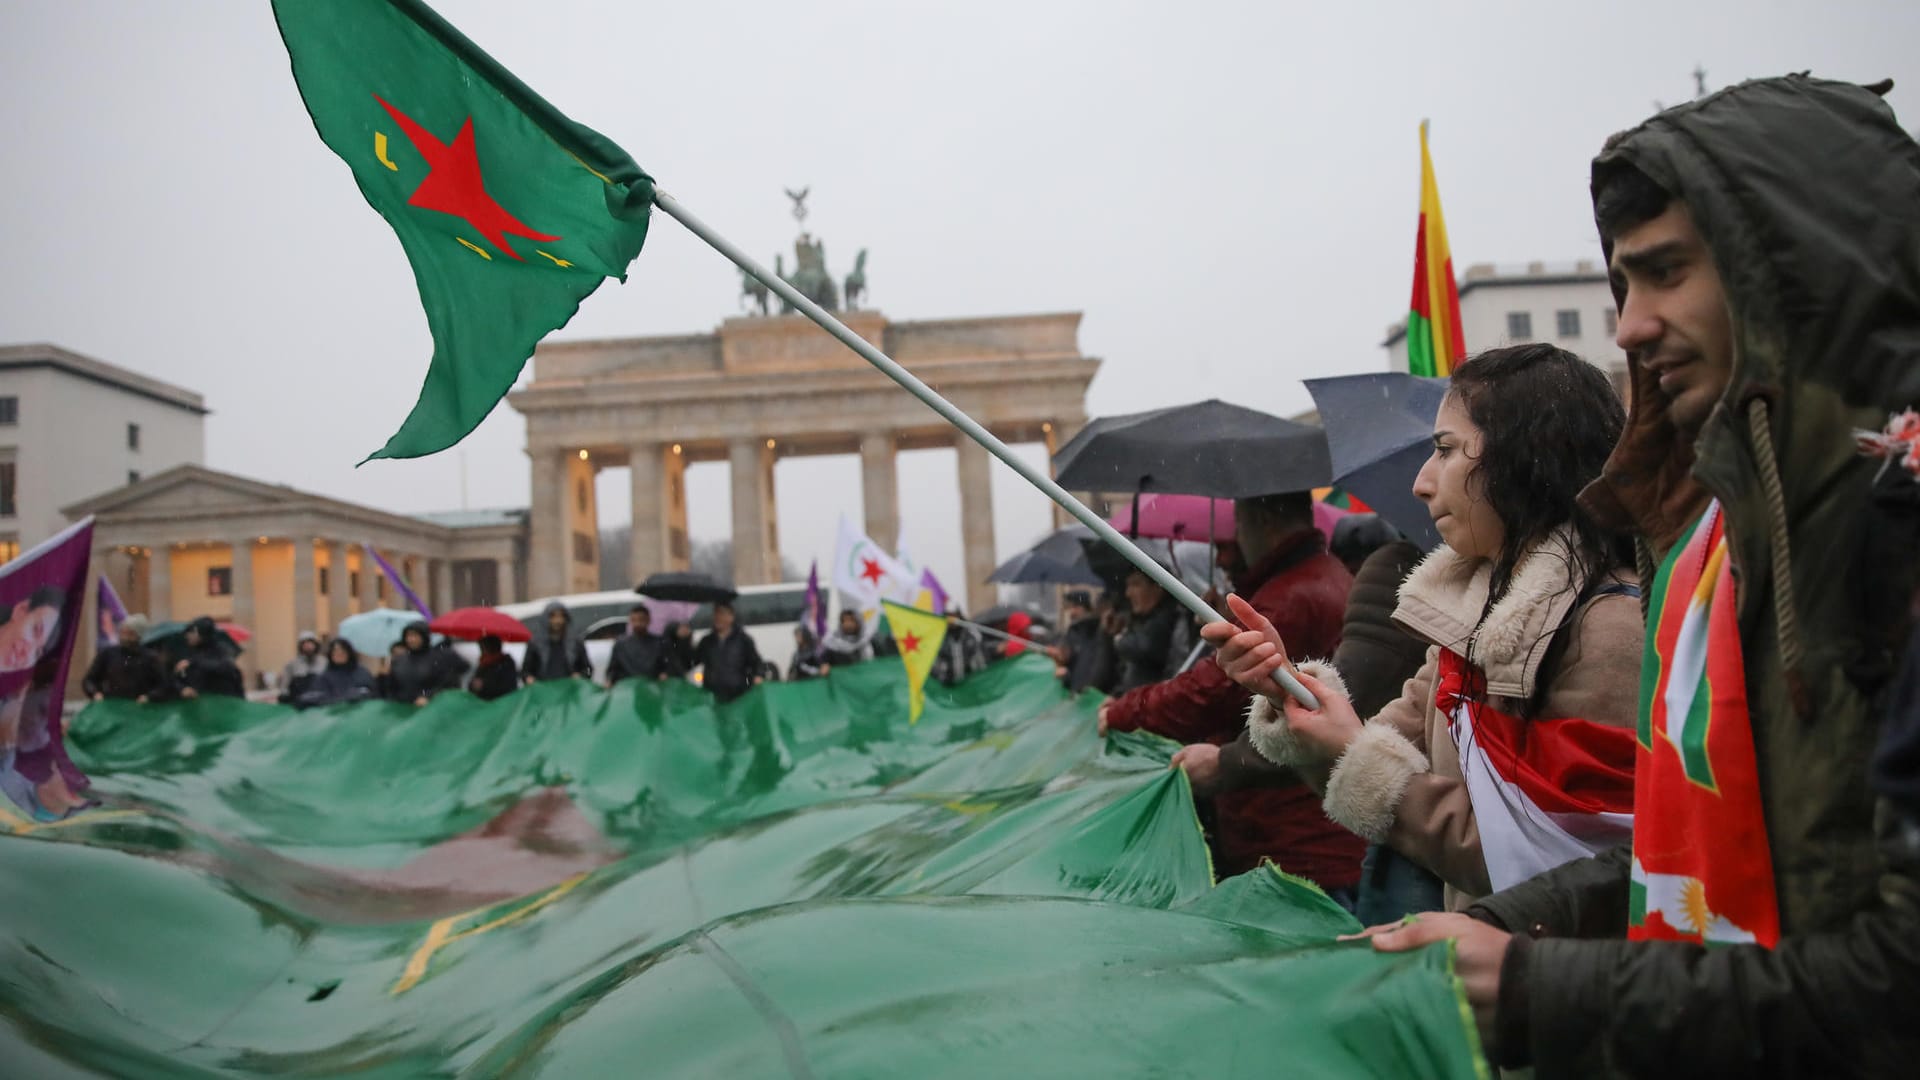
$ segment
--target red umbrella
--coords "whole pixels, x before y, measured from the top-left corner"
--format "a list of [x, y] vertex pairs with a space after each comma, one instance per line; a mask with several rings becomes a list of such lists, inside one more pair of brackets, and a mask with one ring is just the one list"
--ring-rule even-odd
[[503, 642], [525, 642], [530, 640], [531, 634], [521, 622], [495, 609], [486, 607], [467, 607], [450, 611], [433, 620], [428, 626], [433, 632], [464, 640], [475, 640], [488, 635], [498, 636]]
[[236, 644], [243, 644], [251, 640], [251, 632], [244, 627], [234, 622], [217, 622], [216, 627], [227, 634]]

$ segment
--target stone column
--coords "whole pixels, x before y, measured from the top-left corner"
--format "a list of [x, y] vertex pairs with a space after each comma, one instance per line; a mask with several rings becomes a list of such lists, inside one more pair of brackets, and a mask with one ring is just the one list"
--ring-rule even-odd
[[531, 509], [529, 526], [528, 591], [533, 597], [565, 594], [571, 567], [571, 542], [568, 508], [567, 460], [564, 449], [534, 447], [527, 450], [531, 460]]
[[365, 546], [361, 545], [352, 545], [358, 548], [359, 567], [358, 574], [358, 608], [361, 613], [372, 611], [379, 606], [377, 583], [380, 571]]
[[153, 546], [147, 560], [148, 565], [147, 580], [148, 605], [146, 613], [151, 621], [157, 623], [171, 619], [171, 601], [172, 595], [171, 568], [173, 549], [170, 544], [163, 543]]
[[667, 467], [662, 454], [671, 455], [671, 450], [649, 442], [635, 442], [629, 448], [631, 506], [630, 549], [627, 576], [636, 585], [652, 573], [666, 568], [669, 540], [665, 507], [668, 494], [665, 489]]
[[454, 596], [452, 565], [452, 560], [444, 558], [430, 561], [433, 595], [429, 602], [429, 606], [437, 616], [453, 609], [457, 606]]
[[347, 550], [349, 545], [336, 541], [316, 541], [316, 550], [324, 548], [328, 556], [326, 600], [327, 615], [325, 621], [330, 635], [335, 632], [340, 621], [349, 614], [351, 578], [347, 563]]
[[658, 502], [663, 538], [663, 569], [681, 571], [689, 570], [691, 549], [687, 525], [687, 506], [685, 481], [686, 459], [684, 454], [670, 447], [664, 450], [661, 457], [663, 468], [661, 497]]
[[778, 575], [778, 563], [774, 538], [776, 526], [773, 517], [772, 454], [764, 439], [736, 439], [729, 446], [732, 498], [732, 558], [735, 587], [772, 583]]
[[[230, 576], [232, 608], [232, 621], [251, 631], [257, 631], [253, 573], [254, 537], [241, 537], [230, 542]], [[236, 659], [248, 686], [251, 690], [257, 669], [257, 650], [247, 649]]]
[[895, 442], [892, 433], [863, 434], [860, 444], [862, 491], [865, 530], [868, 536], [883, 547], [892, 550], [899, 539], [898, 491]]
[[978, 611], [997, 602], [997, 588], [986, 581], [996, 566], [992, 501], [990, 458], [988, 452], [971, 439], [963, 437], [956, 442], [968, 611]]
[[496, 560], [496, 587], [492, 605], [497, 606], [515, 603], [520, 599], [517, 585], [514, 560], [510, 558], [501, 558]]
[[319, 633], [316, 613], [317, 587], [314, 546], [311, 540], [296, 535], [292, 540], [293, 552], [292, 586], [293, 590], [292, 607], [295, 635], [309, 630]]

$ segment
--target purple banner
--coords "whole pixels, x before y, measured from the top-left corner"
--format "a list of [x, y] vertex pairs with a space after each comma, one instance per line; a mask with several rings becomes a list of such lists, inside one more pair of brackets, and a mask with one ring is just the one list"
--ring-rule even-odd
[[98, 631], [96, 648], [103, 650], [118, 643], [119, 630], [129, 614], [106, 576], [101, 575], [98, 580], [97, 599]]
[[805, 596], [805, 613], [802, 621], [814, 635], [816, 654], [822, 649], [826, 634], [827, 613], [825, 599], [820, 589], [817, 562], [815, 558], [810, 568], [807, 590]]
[[400, 574], [379, 553], [371, 544], [363, 544], [363, 549], [373, 559], [387, 579], [404, 599], [426, 619], [430, 621], [433, 617], [427, 605], [414, 593]]
[[65, 752], [62, 713], [65, 683], [80, 628], [90, 558], [93, 521], [88, 517], [0, 568], [0, 793], [0, 812], [16, 808], [38, 821], [57, 820], [90, 804], [84, 795], [88, 782], [71, 762]]

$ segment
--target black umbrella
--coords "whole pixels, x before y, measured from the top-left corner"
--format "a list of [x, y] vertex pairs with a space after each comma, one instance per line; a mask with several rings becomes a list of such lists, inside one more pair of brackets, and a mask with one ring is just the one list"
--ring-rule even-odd
[[1332, 474], [1326, 435], [1321, 429], [1214, 399], [1201, 403], [1094, 420], [1053, 457], [1057, 482], [1069, 490], [1139, 493], [1147, 491], [1233, 498], [1306, 491], [1329, 484]]
[[704, 603], [730, 602], [738, 597], [737, 591], [705, 574], [683, 571], [666, 571], [652, 574], [635, 588], [636, 593], [659, 600]]
[[1315, 400], [1332, 452], [1334, 475], [1340, 483], [1416, 544], [1428, 551], [1441, 542], [1425, 504], [1410, 491], [1418, 471], [1431, 454], [1434, 419], [1449, 386], [1446, 380], [1384, 372], [1304, 381]]
[[1104, 580], [1091, 569], [1084, 557], [1071, 561], [1063, 561], [1032, 550], [1015, 556], [996, 568], [986, 581], [997, 584], [1104, 585]]

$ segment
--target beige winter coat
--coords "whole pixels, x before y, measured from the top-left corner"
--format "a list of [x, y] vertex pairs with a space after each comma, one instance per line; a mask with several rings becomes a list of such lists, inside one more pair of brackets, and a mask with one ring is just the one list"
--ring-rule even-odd
[[[1516, 716], [1535, 695], [1548, 658], [1554, 654], [1549, 685], [1534, 716], [1544, 719], [1571, 717], [1630, 728], [1636, 724], [1643, 635], [1640, 601], [1634, 591], [1601, 592], [1606, 584], [1637, 585], [1633, 572], [1615, 568], [1596, 589], [1568, 585], [1568, 542], [1557, 533], [1518, 563], [1507, 592], [1483, 620], [1492, 568], [1489, 561], [1463, 559], [1443, 545], [1423, 560], [1402, 585], [1393, 620], [1430, 644], [1425, 662], [1396, 699], [1369, 721], [1336, 762], [1315, 757], [1294, 739], [1276, 702], [1257, 696], [1248, 715], [1252, 743], [1268, 759], [1293, 767], [1322, 793], [1327, 816], [1372, 842], [1385, 844], [1437, 873], [1446, 884], [1447, 907], [1456, 911], [1492, 890], [1474, 815], [1446, 715], [1433, 703], [1439, 648], [1471, 656], [1485, 676], [1489, 706]], [[1299, 667], [1345, 692], [1344, 682], [1331, 664], [1312, 660]], [[1553, 632], [1582, 595], [1590, 597], [1563, 630]]]

